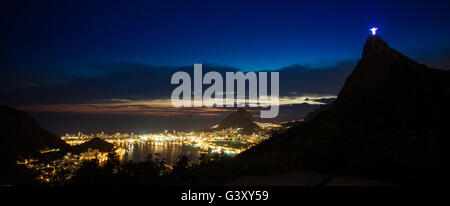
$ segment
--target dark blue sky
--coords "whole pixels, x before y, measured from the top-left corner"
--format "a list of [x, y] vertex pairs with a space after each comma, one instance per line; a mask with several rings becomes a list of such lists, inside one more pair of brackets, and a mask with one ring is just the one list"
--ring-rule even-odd
[[343, 2], [331, 1], [83, 1], [11, 1], [10, 5], [4, 8], [2, 23], [3, 58], [3, 69], [36, 70], [59, 74], [88, 75], [97, 75], [91, 69], [93, 64], [109, 63], [122, 61], [143, 63], [153, 65], [186, 66], [198, 62], [224, 65], [246, 70], [255, 69], [276, 69], [293, 64], [308, 64], [314, 66], [332, 65], [340, 61], [357, 60], [360, 56], [362, 45], [371, 25], [380, 27], [379, 34], [395, 48], [415, 58], [425, 58], [450, 51], [450, 7], [448, 1], [349, 1]]
[[[170, 81], [171, 72], [179, 70], [191, 70], [194, 63], [209, 63], [209, 68], [215, 70], [279, 70], [281, 79], [280, 91], [286, 102], [291, 102], [290, 98], [306, 97], [312, 94], [324, 97], [337, 94], [344, 81], [361, 55], [363, 46], [372, 26], [379, 27], [378, 34], [394, 48], [415, 60], [439, 68], [450, 69], [450, 1], [444, 1], [264, 1], [169, 1], [95, 1], [89, 0], [67, 1], [38, 1], [6, 0], [0, 7], [0, 103], [32, 111], [45, 111], [53, 113], [81, 113], [85, 120], [92, 120], [92, 115], [86, 118], [85, 114], [115, 114], [126, 111], [128, 115], [156, 114], [163, 116], [169, 113], [180, 113], [170, 108], [152, 108], [170, 97]], [[69, 126], [61, 121], [71, 118], [49, 118], [50, 124], [61, 123], [56, 130], [69, 128], [75, 130], [83, 126]], [[291, 115], [284, 120], [297, 118], [305, 114], [306, 110], [284, 110]], [[162, 119], [142, 123], [142, 129]], [[123, 125], [123, 115], [117, 121], [117, 125]], [[198, 111], [190, 111], [189, 116]], [[86, 128], [93, 128], [90, 123]]]

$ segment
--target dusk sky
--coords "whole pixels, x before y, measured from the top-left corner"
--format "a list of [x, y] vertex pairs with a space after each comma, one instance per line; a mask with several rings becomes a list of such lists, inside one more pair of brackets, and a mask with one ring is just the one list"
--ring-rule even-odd
[[[1, 19], [0, 103], [35, 112], [43, 125], [60, 132], [65, 131], [51, 119], [55, 116], [74, 117], [71, 126], [73, 130], [87, 128], [77, 123], [87, 119], [98, 122], [92, 115], [126, 114], [128, 118], [150, 125], [158, 120], [137, 120], [131, 117], [146, 115], [150, 118], [189, 114], [170, 108], [167, 101], [173, 88], [170, 84], [171, 73], [181, 70], [190, 71], [195, 63], [204, 63], [206, 69], [218, 71], [238, 71], [267, 70], [280, 71], [280, 93], [286, 105], [307, 103], [305, 97], [330, 98], [335, 96], [361, 55], [362, 48], [372, 26], [379, 27], [378, 33], [389, 45], [415, 60], [440, 69], [450, 69], [450, 1], [373, 1], [369, 2], [359, 1], [173, 1], [116, 1], [112, 3], [108, 1], [22, 1], [4, 1], [0, 9]], [[216, 111], [200, 111], [201, 115], [208, 116]], [[291, 118], [299, 118], [304, 114], [296, 113]]]

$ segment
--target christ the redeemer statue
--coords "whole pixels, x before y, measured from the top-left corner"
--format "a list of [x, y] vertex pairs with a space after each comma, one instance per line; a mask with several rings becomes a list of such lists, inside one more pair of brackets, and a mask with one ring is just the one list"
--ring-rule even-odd
[[374, 27], [371, 29], [369, 30], [371, 30], [373, 35], [376, 35], [376, 31], [379, 29]]

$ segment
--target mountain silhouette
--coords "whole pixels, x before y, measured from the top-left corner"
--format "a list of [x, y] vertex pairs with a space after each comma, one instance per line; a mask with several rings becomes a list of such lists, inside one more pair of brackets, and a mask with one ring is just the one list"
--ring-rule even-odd
[[113, 144], [107, 142], [99, 138], [94, 138], [82, 144], [73, 147], [69, 145], [58, 136], [42, 128], [34, 119], [30, 114], [7, 106], [0, 106], [0, 152], [1, 162], [10, 163], [14, 163], [19, 157], [38, 156], [41, 149], [60, 149], [60, 153], [69, 152], [74, 152], [76, 153], [88, 151], [88, 148], [97, 149], [104, 152], [110, 151], [113, 147]]
[[74, 146], [73, 149], [74, 151], [79, 152], [84, 152], [89, 150], [89, 148], [98, 150], [101, 152], [107, 152], [111, 151], [114, 147], [114, 144], [108, 142], [100, 138], [96, 137], [92, 139], [79, 145]]
[[367, 39], [363, 51], [362, 57], [350, 75], [346, 80], [335, 102], [326, 109], [317, 112], [302, 124], [294, 127], [281, 134], [276, 134], [269, 139], [239, 155], [238, 159], [249, 164], [249, 168], [260, 171], [275, 170], [289, 170], [295, 168], [308, 169], [331, 173], [339, 173], [363, 176], [400, 182], [429, 181], [423, 179], [431, 177], [435, 178], [439, 177], [448, 161], [448, 154], [450, 133], [447, 119], [450, 114], [450, 72], [430, 68], [414, 61], [388, 46], [379, 36], [371, 35]]
[[0, 185], [7, 184], [7, 185], [12, 184], [17, 185], [24, 184], [28, 185], [33, 184], [37, 184], [36, 178], [32, 171], [22, 166], [17, 165], [16, 161], [21, 157], [25, 158], [31, 156], [38, 156], [40, 150], [48, 148], [54, 149], [59, 148], [61, 152], [66, 151], [71, 147], [67, 144], [56, 135], [40, 127], [39, 125], [32, 116], [25, 112], [17, 110], [7, 106], [0, 106], [0, 164], [2, 168], [0, 171]]
[[5, 161], [15, 161], [18, 156], [26, 157], [26, 156], [39, 153], [39, 150], [47, 148], [58, 148], [64, 150], [68, 149], [70, 146], [63, 141], [60, 137], [44, 129], [36, 122], [32, 116], [25, 112], [17, 110], [7, 106], [0, 106], [0, 154], [2, 162]]
[[[99, 138], [94, 138], [80, 145], [72, 147], [66, 143], [58, 136], [42, 128], [34, 119], [30, 114], [7, 106], [0, 106], [0, 164], [3, 168], [0, 171], [0, 185], [4, 184], [23, 185], [37, 184], [36, 178], [32, 171], [22, 166], [17, 165], [15, 162], [21, 158], [34, 157], [49, 159], [60, 157], [67, 152], [81, 153], [86, 151], [90, 148], [104, 152], [108, 152], [113, 149], [114, 145]], [[39, 152], [44, 149], [61, 149], [54, 154], [46, 153], [50, 155], [45, 157]]]
[[254, 121], [251, 113], [242, 108], [239, 108], [238, 110], [230, 114], [221, 121], [217, 128], [217, 129], [222, 130], [220, 129], [235, 128], [242, 128], [242, 132], [245, 133], [252, 133], [256, 131], [256, 130], [260, 127], [256, 125]]

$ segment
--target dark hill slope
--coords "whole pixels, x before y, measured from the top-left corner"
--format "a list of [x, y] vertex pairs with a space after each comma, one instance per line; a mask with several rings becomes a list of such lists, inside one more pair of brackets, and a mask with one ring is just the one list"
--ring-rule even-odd
[[42, 149], [47, 148], [59, 148], [65, 150], [71, 147], [65, 143], [61, 138], [54, 134], [41, 128], [39, 124], [34, 119], [32, 116], [25, 112], [21, 111], [5, 106], [0, 106], [0, 157], [2, 161], [15, 161], [18, 156], [24, 156], [36, 154]]

